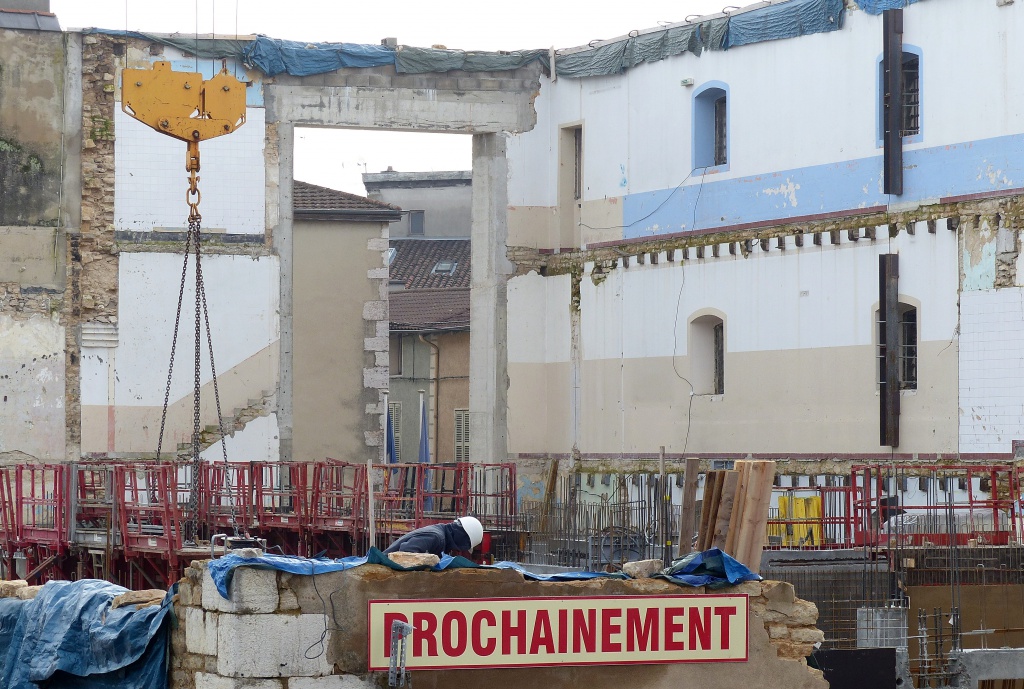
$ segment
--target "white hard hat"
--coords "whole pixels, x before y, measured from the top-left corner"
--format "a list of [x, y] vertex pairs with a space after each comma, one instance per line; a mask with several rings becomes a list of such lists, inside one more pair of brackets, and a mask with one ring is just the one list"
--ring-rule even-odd
[[473, 516], [464, 516], [456, 520], [463, 528], [469, 537], [472, 549], [481, 543], [483, 538], [483, 528], [481, 522]]

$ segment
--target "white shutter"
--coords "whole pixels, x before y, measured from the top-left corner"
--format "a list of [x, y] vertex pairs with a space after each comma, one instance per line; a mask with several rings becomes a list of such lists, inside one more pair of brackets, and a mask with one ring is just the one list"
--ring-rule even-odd
[[458, 409], [454, 411], [455, 417], [455, 460], [458, 462], [469, 461], [469, 411], [464, 409]]

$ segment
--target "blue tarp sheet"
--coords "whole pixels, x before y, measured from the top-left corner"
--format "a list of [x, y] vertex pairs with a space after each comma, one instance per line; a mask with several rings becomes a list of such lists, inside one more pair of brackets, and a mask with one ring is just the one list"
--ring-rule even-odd
[[[230, 554], [209, 563], [209, 571], [221, 595], [227, 598], [234, 568], [245, 566], [278, 570], [296, 574], [314, 575], [342, 571], [366, 564], [379, 564], [398, 571], [407, 571], [407, 568], [397, 565], [378, 549], [372, 547], [365, 557], [354, 556], [340, 559], [291, 557], [267, 554], [257, 558], [246, 558]], [[695, 553], [673, 563], [667, 574], [659, 575], [677, 584], [688, 586], [709, 586], [716, 588], [748, 581], [760, 580], [759, 576], [734, 559], [718, 549], [713, 549], [700, 553]], [[588, 572], [569, 572], [544, 575], [529, 572], [517, 563], [505, 562], [482, 566], [462, 557], [455, 557], [445, 554], [431, 570], [436, 571], [459, 568], [487, 568], [516, 570], [526, 578], [539, 581], [569, 581], [602, 578], [629, 579], [623, 573]]]
[[697, 587], [704, 586], [714, 589], [720, 588], [748, 581], [758, 581], [762, 578], [751, 571], [744, 565], [719, 549], [715, 548], [706, 551], [693, 553], [674, 562], [666, 572], [657, 576], [679, 584]]
[[858, 7], [869, 14], [876, 15], [881, 14], [883, 11], [891, 9], [900, 9], [917, 2], [919, 0], [854, 0]]
[[843, 0], [793, 0], [789, 2], [768, 6], [730, 17], [728, 32], [726, 39], [726, 47], [731, 48], [749, 44], [839, 30], [842, 26], [845, 11]]
[[103, 581], [82, 580], [74, 582], [48, 582], [34, 599], [27, 601], [0, 600], [0, 687], [7, 689], [111, 689], [164, 689], [167, 685], [167, 631], [165, 626], [173, 590], [160, 606], [150, 606], [138, 610], [132, 605], [116, 609], [111, 608], [112, 599], [128, 589]]
[[[209, 570], [220, 594], [227, 598], [233, 569], [244, 566], [278, 570], [296, 574], [315, 575], [341, 571], [367, 564], [379, 564], [398, 571], [409, 571], [409, 569], [398, 565], [376, 548], [371, 548], [366, 556], [353, 556], [339, 559], [294, 557], [267, 554], [257, 558], [245, 558], [230, 554], [209, 563]], [[530, 579], [541, 581], [568, 581], [598, 578], [629, 578], [620, 573], [582, 572], [571, 572], [543, 575], [528, 572], [516, 563], [502, 562], [487, 566], [481, 566], [463, 557], [444, 554], [439, 563], [430, 569], [434, 571], [462, 568], [477, 568], [514, 569]]]
[[245, 48], [244, 58], [247, 64], [253, 65], [271, 77], [284, 72], [294, 76], [306, 76], [330, 72], [349, 67], [371, 67], [395, 63], [395, 50], [384, 46], [343, 43], [305, 43], [260, 36]]

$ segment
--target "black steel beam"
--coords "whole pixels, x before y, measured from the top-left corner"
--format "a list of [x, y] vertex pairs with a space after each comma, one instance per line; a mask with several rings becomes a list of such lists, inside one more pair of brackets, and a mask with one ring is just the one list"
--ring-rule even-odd
[[901, 8], [883, 11], [883, 124], [884, 168], [883, 193], [900, 196], [903, 192], [902, 107], [903, 100], [902, 77], [902, 56], [903, 12]]

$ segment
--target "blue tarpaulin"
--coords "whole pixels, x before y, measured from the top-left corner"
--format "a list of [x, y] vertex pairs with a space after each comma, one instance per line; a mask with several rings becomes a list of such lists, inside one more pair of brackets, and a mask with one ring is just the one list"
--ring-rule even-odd
[[306, 76], [330, 72], [349, 67], [372, 67], [395, 63], [395, 51], [385, 46], [344, 43], [305, 43], [260, 36], [246, 47], [244, 58], [247, 64], [253, 65], [268, 75], [273, 76], [285, 72], [294, 76]]
[[711, 588], [720, 588], [748, 581], [760, 581], [761, 577], [733, 558], [719, 549], [713, 548], [706, 551], [693, 553], [676, 561], [662, 574], [656, 575], [678, 584], [697, 587], [704, 586]]
[[839, 30], [842, 26], [845, 11], [843, 0], [792, 0], [788, 2], [764, 7], [730, 17], [726, 43], [726, 49], [749, 44]]
[[858, 7], [869, 14], [876, 15], [881, 14], [883, 11], [893, 9], [900, 9], [917, 2], [919, 0], [854, 0]]
[[[209, 571], [221, 595], [227, 598], [234, 569], [244, 566], [278, 570], [296, 574], [315, 575], [341, 571], [367, 564], [379, 564], [398, 571], [409, 570], [392, 561], [378, 549], [372, 547], [365, 557], [354, 556], [340, 559], [292, 557], [267, 554], [257, 558], [246, 558], [231, 554], [210, 562]], [[717, 588], [762, 579], [744, 565], [718, 549], [711, 549], [703, 552], [694, 553], [677, 561], [660, 576], [676, 584], [695, 587], [706, 586]], [[487, 568], [516, 570], [526, 578], [539, 581], [569, 581], [602, 578], [628, 579], [623, 573], [587, 572], [567, 572], [545, 575], [531, 573], [517, 563], [505, 562], [481, 566], [465, 558], [444, 554], [439, 563], [430, 569], [437, 571], [460, 568]]]
[[136, 610], [134, 605], [112, 609], [113, 598], [128, 591], [124, 588], [98, 579], [74, 581], [49, 581], [33, 600], [12, 602], [0, 601], [0, 687], [8, 689], [109, 689], [164, 689], [167, 685], [167, 631], [165, 626], [173, 589], [160, 606], [151, 606]]
[[[398, 565], [377, 548], [371, 548], [366, 556], [354, 556], [338, 559], [267, 555], [255, 558], [246, 558], [230, 554], [209, 563], [209, 571], [221, 595], [227, 599], [231, 577], [235, 568], [245, 566], [283, 571], [295, 574], [316, 575], [346, 570], [366, 564], [379, 564], [398, 571], [406, 571], [410, 569]], [[479, 565], [463, 557], [445, 554], [440, 558], [440, 562], [430, 569], [435, 572], [449, 569], [474, 568], [514, 569], [527, 578], [540, 581], [568, 581], [598, 578], [629, 578], [620, 573], [586, 572], [566, 572], [547, 575], [534, 574], [511, 562], [500, 562], [493, 565]]]

